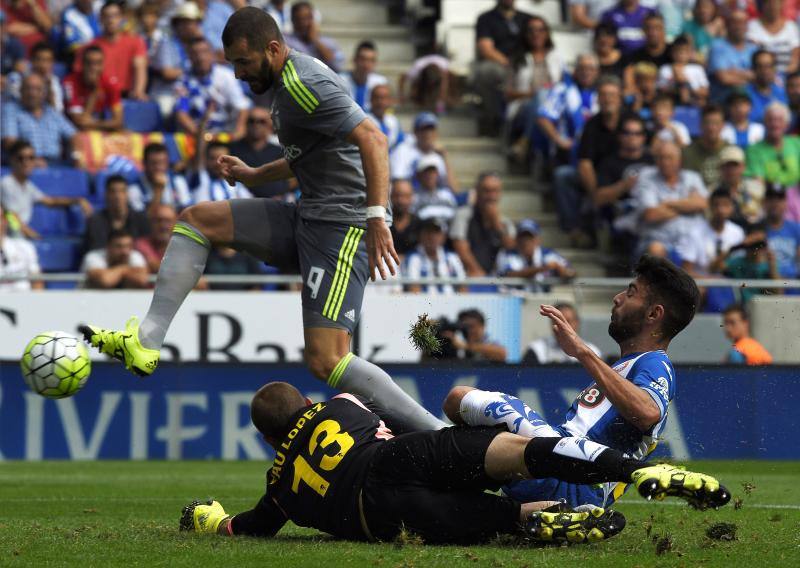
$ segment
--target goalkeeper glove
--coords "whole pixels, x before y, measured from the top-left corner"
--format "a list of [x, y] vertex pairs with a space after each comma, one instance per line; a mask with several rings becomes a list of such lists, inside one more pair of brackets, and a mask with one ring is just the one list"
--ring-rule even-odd
[[199, 533], [216, 533], [219, 526], [224, 520], [231, 518], [225, 511], [220, 503], [214, 500], [209, 500], [205, 504], [195, 501], [183, 508], [180, 524], [180, 530], [195, 531]]

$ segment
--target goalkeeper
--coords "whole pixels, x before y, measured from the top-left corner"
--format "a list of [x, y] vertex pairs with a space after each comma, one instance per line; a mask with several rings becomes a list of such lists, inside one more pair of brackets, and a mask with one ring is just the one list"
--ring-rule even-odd
[[642, 497], [658, 499], [677, 495], [699, 508], [722, 506], [729, 500], [729, 493], [714, 478], [664, 465], [649, 466], [618, 451], [582, 438], [526, 438], [491, 427], [457, 427], [393, 435], [381, 419], [358, 398], [346, 393], [315, 405], [288, 383], [274, 382], [261, 387], [251, 402], [251, 420], [267, 442], [276, 450], [275, 460], [267, 475], [266, 493], [252, 510], [229, 516], [216, 500], [206, 504], [195, 502], [184, 508], [180, 528], [225, 535], [274, 536], [287, 521], [324, 531], [340, 538], [359, 540], [393, 540], [404, 527], [429, 543], [473, 543], [501, 534], [526, 534], [534, 540], [556, 542], [595, 542], [616, 535], [624, 526], [624, 516], [592, 505], [577, 511], [541, 510], [553, 503], [521, 503], [483, 491], [514, 480], [537, 478], [557, 478], [574, 483], [595, 483], [617, 481], [635, 484]]

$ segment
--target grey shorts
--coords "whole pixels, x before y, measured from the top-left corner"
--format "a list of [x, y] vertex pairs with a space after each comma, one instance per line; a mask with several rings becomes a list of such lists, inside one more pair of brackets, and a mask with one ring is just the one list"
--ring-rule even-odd
[[368, 260], [364, 238], [364, 229], [343, 224], [307, 220], [300, 217], [297, 206], [272, 199], [234, 199], [230, 201], [234, 225], [234, 248], [247, 253], [285, 272], [301, 273], [303, 283], [302, 294], [304, 328], [323, 327], [346, 329], [351, 335], [360, 316], [364, 290], [368, 277]]

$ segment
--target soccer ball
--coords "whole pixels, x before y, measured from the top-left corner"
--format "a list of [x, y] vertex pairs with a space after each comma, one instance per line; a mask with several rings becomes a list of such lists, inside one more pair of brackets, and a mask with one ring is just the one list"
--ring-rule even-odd
[[76, 336], [60, 331], [52, 331], [39, 334], [30, 341], [26, 347], [20, 363], [22, 374], [27, 385], [35, 392], [43, 396], [56, 399], [71, 396], [80, 390], [86, 382], [91, 370], [91, 363], [86, 346]]

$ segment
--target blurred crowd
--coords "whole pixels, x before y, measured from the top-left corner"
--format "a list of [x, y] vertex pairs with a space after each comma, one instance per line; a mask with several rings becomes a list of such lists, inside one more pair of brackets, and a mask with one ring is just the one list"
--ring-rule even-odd
[[[128, 1], [2, 0], [2, 178], [0, 190], [3, 260], [0, 274], [79, 269], [86, 273], [85, 287], [144, 287], [158, 267], [178, 211], [196, 202], [255, 197], [296, 200], [304, 190], [293, 180], [256, 187], [230, 186], [220, 178], [217, 157], [229, 152], [256, 166], [284, 155], [272, 125], [268, 99], [251, 94], [224, 60], [220, 35], [230, 13], [246, 4], [257, 4], [276, 18], [291, 48], [311, 54], [338, 72], [354, 98], [389, 138], [395, 246], [403, 258], [400, 274], [413, 277], [511, 276], [528, 278], [527, 290], [545, 291], [549, 282], [576, 276], [565, 255], [543, 245], [541, 225], [531, 218], [514, 223], [503, 214], [504, 173], [487, 170], [465, 188], [440, 134], [441, 120], [466, 100], [474, 102], [480, 134], [503, 137], [510, 160], [540, 178], [537, 186], [550, 188], [564, 247], [611, 250], [626, 262], [644, 252], [670, 257], [698, 276], [728, 276], [738, 278], [797, 278], [800, 261], [800, 1], [785, 0], [569, 0], [569, 22], [551, 22], [518, 9], [513, 0], [501, 0], [475, 22], [475, 58], [469, 78], [458, 78], [436, 44], [422, 46], [396, 86], [381, 72], [380, 43], [365, 37], [348, 55], [326, 31], [325, 14], [309, 2], [276, 0]], [[143, 116], [152, 119], [162, 133], [180, 133], [195, 143], [192, 157], [177, 159], [164, 142], [151, 141], [143, 146], [135, 168], [126, 160], [111, 160], [89, 182], [86, 194], [65, 191], [55, 183], [42, 188], [36, 173], [79, 165], [75, 139], [81, 132], [134, 132]], [[208, 273], [249, 274], [273, 271], [234, 251], [221, 248], [208, 263]], [[593, 49], [566, 62], [552, 31], [556, 25], [591, 35]], [[36, 260], [47, 240], [71, 238], [77, 252], [69, 265]], [[721, 311], [736, 299], [730, 289], [705, 290], [707, 309]], [[64, 234], [42, 234], [44, 208], [66, 215]], [[482, 288], [432, 284], [407, 287], [409, 291], [439, 295]], [[394, 108], [415, 109], [412, 127], [404, 130]], [[0, 287], [29, 287], [32, 283], [17, 281]]]

